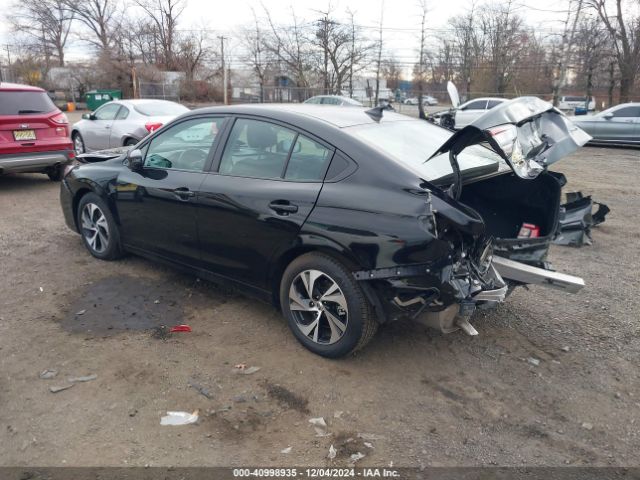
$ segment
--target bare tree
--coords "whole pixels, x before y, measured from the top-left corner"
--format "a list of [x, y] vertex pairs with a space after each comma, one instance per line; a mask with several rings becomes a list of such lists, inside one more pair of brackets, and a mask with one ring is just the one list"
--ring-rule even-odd
[[489, 68], [495, 92], [499, 94], [504, 94], [510, 85], [517, 67], [518, 60], [525, 49], [526, 45], [524, 41], [525, 36], [522, 28], [523, 20], [513, 13], [511, 0], [504, 4], [496, 4], [485, 6], [479, 16], [481, 32], [485, 40], [485, 60]]
[[119, 13], [117, 0], [62, 0], [65, 9], [70, 13], [83, 25], [91, 32], [91, 36], [82, 38], [95, 46], [101, 51], [108, 52], [115, 42], [116, 38], [119, 33], [121, 20]]
[[202, 65], [205, 59], [213, 55], [213, 50], [210, 46], [210, 40], [203, 29], [198, 31], [194, 31], [184, 35], [179, 39], [177, 47], [178, 52], [175, 61], [180, 70], [185, 72], [186, 82], [193, 82], [197, 71]]
[[428, 55], [426, 48], [426, 25], [428, 10], [426, 0], [420, 0], [419, 5], [421, 12], [421, 23], [419, 49], [418, 62], [414, 68], [414, 80], [417, 84], [418, 92], [418, 101], [419, 117], [426, 120], [426, 115], [424, 111], [423, 98], [425, 82], [426, 82], [427, 62]]
[[475, 7], [475, 3], [472, 3], [471, 10], [466, 14], [462, 16], [457, 16], [450, 19], [449, 24], [452, 29], [452, 45], [459, 60], [459, 64], [460, 76], [465, 87], [466, 100], [471, 99], [472, 81], [472, 76], [482, 51], [481, 42], [478, 36], [475, 23], [476, 16]]
[[344, 82], [348, 77], [351, 96], [353, 89], [353, 73], [361, 68], [361, 64], [369, 51], [370, 47], [360, 36], [355, 27], [352, 16], [352, 24], [343, 24], [333, 18], [332, 12], [329, 8], [318, 21], [314, 37], [314, 43], [322, 52], [321, 58], [322, 60], [321, 71], [323, 79], [323, 86], [325, 93], [341, 94]]
[[611, 37], [614, 49], [615, 57], [620, 74], [620, 102], [628, 102], [630, 98], [637, 74], [640, 70], [640, 15], [632, 13], [629, 7], [633, 2], [637, 5], [639, 1], [607, 0], [587, 0], [590, 5], [595, 8], [606, 29]]
[[375, 87], [375, 95], [374, 104], [378, 106], [379, 98], [380, 79], [382, 64], [383, 38], [383, 30], [384, 8], [384, 0], [381, 0], [380, 13], [379, 28], [379, 32], [377, 44], [376, 76]]
[[264, 90], [267, 80], [268, 69], [271, 63], [265, 42], [265, 37], [263, 29], [254, 10], [252, 9], [254, 20], [253, 26], [245, 28], [241, 36], [243, 45], [247, 52], [243, 60], [249, 66], [256, 76], [258, 80], [260, 102], [264, 102], [265, 98], [265, 94]]
[[[310, 72], [313, 56], [309, 43], [305, 37], [305, 33], [302, 28], [293, 8], [292, 11], [292, 24], [284, 26], [276, 25], [273, 20], [269, 11], [264, 7], [265, 12], [270, 30], [270, 35], [265, 38], [265, 46], [287, 69], [295, 81], [297, 87], [305, 89], [309, 87], [308, 74]], [[299, 92], [298, 100], [303, 100], [306, 95]]]
[[40, 0], [36, 2], [15, 2], [11, 9], [12, 13], [9, 17], [13, 29], [26, 35], [33, 43], [38, 53], [44, 56], [48, 68], [52, 57], [57, 59], [57, 65], [63, 67], [65, 63], [65, 48], [74, 14], [67, 10], [62, 0]]
[[135, 3], [141, 7], [148, 16], [149, 20], [155, 25], [155, 31], [162, 54], [161, 65], [168, 70], [172, 70], [176, 68], [175, 50], [178, 39], [177, 29], [178, 21], [186, 6], [186, 0], [135, 0]]
[[[573, 0], [569, 0], [569, 5], [563, 31], [560, 49], [557, 56], [558, 60], [556, 75], [553, 84], [553, 105], [556, 106], [558, 105], [560, 93], [566, 81], [567, 64], [569, 63], [569, 58], [572, 52], [576, 30], [580, 16], [582, 12], [583, 0], [577, 0], [577, 6], [575, 12], [571, 7]], [[573, 15], [573, 21], [570, 20]]]
[[599, 20], [594, 18], [584, 18], [581, 23], [576, 38], [576, 48], [575, 55], [578, 74], [577, 78], [580, 79], [580, 84], [584, 88], [587, 108], [591, 97], [593, 93], [595, 78], [601, 72], [606, 71], [607, 67], [607, 61], [610, 57], [610, 39], [608, 33], [602, 29]]

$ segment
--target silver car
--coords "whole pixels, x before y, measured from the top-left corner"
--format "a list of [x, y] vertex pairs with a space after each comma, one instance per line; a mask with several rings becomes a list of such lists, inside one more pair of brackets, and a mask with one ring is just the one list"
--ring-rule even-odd
[[335, 105], [344, 106], [358, 106], [362, 108], [363, 104], [351, 98], [342, 96], [334, 95], [320, 95], [309, 98], [302, 103], [309, 104]]
[[71, 132], [71, 137], [77, 154], [118, 147], [135, 145], [143, 138], [174, 118], [188, 111], [187, 107], [174, 102], [162, 100], [138, 99], [140, 100], [119, 100], [106, 103], [93, 112], [83, 115], [82, 120], [73, 125]]
[[640, 145], [640, 103], [627, 103], [615, 106], [594, 115], [571, 117], [571, 121], [593, 137], [590, 143], [615, 144], [623, 144]]

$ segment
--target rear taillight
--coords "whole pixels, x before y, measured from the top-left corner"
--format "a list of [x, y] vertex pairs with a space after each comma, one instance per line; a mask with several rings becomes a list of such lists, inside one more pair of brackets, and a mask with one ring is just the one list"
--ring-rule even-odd
[[145, 126], [146, 130], [150, 133], [152, 133], [162, 127], [163, 124], [158, 122], [149, 122], [145, 124]]
[[63, 125], [67, 125], [69, 122], [67, 116], [63, 113], [61, 112], [51, 117], [50, 118], [51, 121], [57, 124]]

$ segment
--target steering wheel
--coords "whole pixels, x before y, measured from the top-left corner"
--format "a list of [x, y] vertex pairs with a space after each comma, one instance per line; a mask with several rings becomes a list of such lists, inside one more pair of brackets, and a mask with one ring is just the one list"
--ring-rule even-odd
[[178, 163], [183, 166], [192, 167], [189, 169], [202, 169], [207, 157], [207, 153], [200, 149], [196, 148], [189, 148], [182, 152], [179, 158]]

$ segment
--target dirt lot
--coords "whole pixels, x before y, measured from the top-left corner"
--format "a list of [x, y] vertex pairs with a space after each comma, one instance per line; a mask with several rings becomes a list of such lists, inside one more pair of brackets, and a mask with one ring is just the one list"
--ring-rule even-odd
[[[580, 248], [554, 247], [550, 258], [558, 270], [583, 276], [588, 285], [580, 296], [542, 289], [519, 290], [495, 312], [479, 315], [473, 323], [481, 334], [473, 339], [460, 333], [443, 335], [411, 323], [388, 324], [358, 356], [333, 362], [310, 354], [294, 340], [280, 314], [270, 306], [135, 257], [108, 264], [90, 257], [78, 236], [65, 228], [58, 203], [58, 186], [42, 175], [0, 177], [0, 465], [260, 465], [326, 465], [329, 445], [337, 447], [336, 465], [347, 465], [350, 453], [366, 453], [359, 466], [475, 465], [637, 465], [640, 446], [640, 372], [638, 244], [640, 233], [640, 154], [639, 150], [586, 148], [558, 166], [570, 178], [569, 190], [584, 190], [612, 208], [608, 221], [594, 232], [594, 246]], [[168, 410], [200, 410], [199, 423], [181, 427], [160, 427], [160, 417]], [[164, 339], [152, 336], [152, 327], [187, 322], [194, 330]], [[48, 387], [66, 384], [67, 376], [98, 374], [96, 379], [53, 394]], [[317, 436], [308, 418], [324, 416], [330, 436]], [[240, 363], [261, 368], [253, 375], [238, 375], [233, 366]], [[60, 371], [54, 379], [38, 378], [45, 368]], [[527, 361], [529, 356], [541, 360], [537, 367]], [[362, 439], [357, 433], [376, 435]]]

